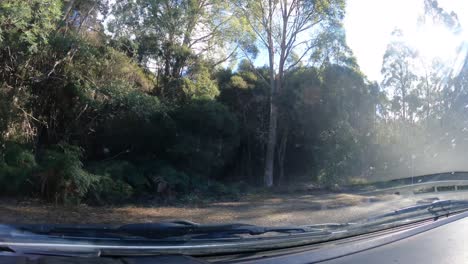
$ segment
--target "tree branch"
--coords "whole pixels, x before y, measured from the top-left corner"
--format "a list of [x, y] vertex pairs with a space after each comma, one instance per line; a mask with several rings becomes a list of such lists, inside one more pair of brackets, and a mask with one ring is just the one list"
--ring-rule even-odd
[[248, 58], [246, 59], [250, 61], [249, 62], [252, 66], [252, 68], [255, 72], [257, 75], [258, 76], [262, 79], [263, 82], [269, 86], [270, 86], [269, 82], [265, 79], [263, 75], [259, 72], [258, 71], [254, 65], [253, 61], [251, 59], [247, 54], [244, 49], [241, 48], [243, 47], [238, 47], [243, 51], [245, 58]]
[[215, 67], [227, 61], [228, 60], [235, 54], [239, 47], [239, 45], [237, 45], [230, 54], [221, 60], [217, 62], [215, 62], [213, 66]]
[[309, 52], [313, 47], [314, 46], [309, 46], [303, 53], [298, 60], [289, 66], [288, 67], [286, 71], [288, 71], [292, 69], [294, 67], [300, 62], [302, 61], [302, 60]]

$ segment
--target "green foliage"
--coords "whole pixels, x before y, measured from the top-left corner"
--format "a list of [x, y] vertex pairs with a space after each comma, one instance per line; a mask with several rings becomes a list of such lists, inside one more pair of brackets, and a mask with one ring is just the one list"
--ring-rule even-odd
[[185, 105], [180, 108], [175, 110], [174, 117], [176, 124], [176, 135], [174, 145], [170, 147], [169, 151], [171, 159], [187, 171], [197, 174], [201, 174], [207, 177], [216, 173], [219, 173], [225, 164], [232, 156], [239, 143], [238, 132], [238, 124], [234, 115], [223, 105], [216, 102], [205, 100], [195, 100], [189, 104]]
[[345, 182], [347, 178], [359, 175], [365, 171], [368, 164], [361, 159], [367, 155], [367, 148], [371, 143], [371, 137], [367, 134], [372, 130], [373, 110], [377, 101], [376, 94], [372, 92], [373, 86], [366, 82], [358, 70], [346, 66], [330, 65], [321, 69], [307, 68], [299, 68], [286, 76], [285, 88], [280, 97], [279, 104], [283, 112], [280, 121], [280, 131], [284, 131], [282, 137], [287, 137], [288, 142], [294, 142], [287, 146], [289, 151], [286, 155], [286, 172], [293, 175], [299, 179], [306, 175], [324, 185], [331, 185]]
[[216, 98], [219, 94], [218, 87], [216, 81], [212, 78], [208, 68], [204, 66], [200, 65], [189, 72], [189, 77], [183, 78], [182, 86], [182, 90], [185, 96], [191, 99], [212, 99]]
[[[0, 4], [0, 113], [0, 191], [5, 194], [36, 195], [55, 202], [123, 203], [130, 200], [150, 197], [165, 201], [196, 201], [238, 196], [246, 188], [234, 183], [244, 181], [253, 186], [261, 185], [272, 117], [278, 120], [275, 156], [275, 182], [293, 183], [299, 179], [314, 180], [325, 186], [363, 182], [374, 177], [393, 177], [414, 174], [462, 164], [468, 136], [466, 106], [468, 99], [468, 68], [464, 66], [458, 74], [438, 59], [427, 66], [427, 74], [419, 77], [413, 67], [418, 55], [396, 35], [384, 56], [382, 91], [379, 85], [367, 81], [346, 43], [342, 22], [345, 6], [344, 0], [293, 1], [289, 24], [273, 17], [271, 33], [259, 22], [266, 13], [259, 1], [166, 1], [130, 0], [114, 1], [107, 29], [98, 14], [106, 15], [110, 7], [100, 0], [63, 1], [59, 0], [2, 0]], [[259, 51], [258, 43], [264, 44], [280, 59], [270, 67], [254, 67], [249, 60], [236, 61], [238, 50], [253, 58]], [[457, 18], [430, 1], [426, 1], [426, 10], [433, 20], [455, 32], [460, 30]], [[297, 26], [310, 27], [311, 38], [297, 43]], [[278, 116], [270, 117], [271, 103], [278, 107]], [[277, 93], [272, 95], [271, 76], [276, 78]], [[260, 41], [272, 33], [273, 44]], [[305, 47], [312, 47], [309, 54], [301, 55]], [[395, 91], [391, 98], [385, 91]], [[281, 45], [286, 38], [287, 48]]]
[[242, 89], [247, 89], [248, 87], [248, 83], [240, 76], [236, 76], [236, 75], [231, 77], [230, 84], [233, 88], [234, 87]]
[[5, 147], [6, 149], [4, 157], [4, 161], [6, 165], [13, 167], [28, 169], [34, 168], [36, 165], [35, 158], [28, 148], [24, 146], [10, 142], [8, 142]]
[[103, 176], [98, 176], [97, 181], [91, 186], [87, 196], [87, 201], [100, 204], [109, 203], [121, 203], [127, 201], [133, 197], [152, 197], [159, 201], [172, 202], [181, 201], [200, 202], [207, 199], [226, 198], [237, 198], [241, 190], [246, 188], [241, 184], [228, 186], [216, 181], [195, 175], [190, 175], [176, 168], [168, 162], [160, 161], [141, 161], [134, 163], [116, 160], [107, 162], [98, 163], [90, 167], [90, 171]]
[[32, 173], [32, 169], [26, 169], [19, 167], [13, 167], [1, 162], [0, 165], [0, 183], [1, 185], [0, 190], [3, 195], [9, 195], [18, 196], [26, 194], [28, 190], [31, 190], [31, 185], [29, 181]]
[[35, 53], [39, 51], [41, 46], [47, 43], [49, 34], [55, 29], [56, 23], [60, 19], [62, 5], [60, 0], [33, 0], [25, 4], [21, 1], [13, 0], [5, 0], [0, 3], [0, 45], [4, 47], [10, 47], [16, 49], [20, 48], [29, 53]]
[[108, 176], [98, 176], [97, 178], [89, 188], [86, 199], [88, 203], [97, 204], [106, 204], [111, 203], [115, 204], [128, 202], [132, 197], [134, 193], [134, 189], [127, 183], [121, 180], [117, 180]]
[[29, 91], [27, 85], [41, 76], [40, 62], [43, 51], [48, 48], [49, 41], [50, 37], [54, 32], [61, 15], [61, 0], [32, 0], [27, 2], [14, 0], [0, 1], [0, 60], [4, 64], [0, 69], [0, 142], [4, 142], [11, 139], [26, 140], [31, 140], [34, 129], [26, 124], [28, 119], [20, 109], [24, 110], [24, 106], [30, 98]]
[[[125, 0], [116, 2], [113, 6], [113, 12], [114, 18], [109, 21], [109, 30], [116, 35], [118, 43], [123, 44], [129, 42], [121, 39], [133, 39], [131, 45], [126, 45], [126, 50], [131, 49], [131, 55], [144, 64], [150, 61], [158, 65], [157, 86], [157, 91], [161, 96], [177, 100], [179, 96], [198, 97], [207, 97], [212, 98], [216, 96], [216, 88], [206, 75], [207, 70], [199, 69], [201, 60], [219, 61], [227, 57], [224, 53], [231, 50], [235, 47], [235, 41], [242, 33], [235, 30], [242, 26], [238, 22], [237, 17], [230, 10], [230, 3], [217, 0], [207, 2], [196, 0], [188, 0], [180, 1], [170, 0], [165, 2], [144, 0], [132, 1]], [[198, 35], [200, 28], [203, 28], [203, 36]], [[186, 76], [193, 75], [193, 71], [197, 71], [196, 76]], [[188, 68], [192, 73], [186, 74]]]
[[[139, 192], [148, 192], [150, 188], [151, 184], [146, 176], [147, 175], [151, 174], [151, 169], [149, 172], [145, 164], [141, 164], [135, 165], [128, 161], [122, 160], [112, 160], [110, 161], [99, 162], [89, 166], [89, 170], [95, 174], [103, 176], [113, 180], [117, 183], [124, 183], [129, 185], [133, 189]], [[102, 180], [107, 181], [108, 179]]]
[[79, 203], [85, 196], [92, 185], [96, 180], [96, 176], [87, 172], [83, 169], [83, 165], [81, 161], [83, 151], [79, 147], [66, 144], [59, 144], [45, 151], [39, 163], [41, 168], [40, 179], [38, 183], [40, 187], [40, 192], [43, 197], [53, 201], [67, 203]]
[[101, 149], [109, 149], [111, 155], [131, 155], [137, 158], [150, 158], [163, 152], [171, 143], [174, 136], [173, 129], [174, 124], [166, 106], [160, 102], [158, 98], [138, 91], [122, 91], [111, 86], [106, 92], [110, 100], [102, 105], [104, 112], [108, 114], [97, 127], [98, 133], [97, 137]]
[[190, 202], [197, 202], [209, 199], [238, 198], [240, 195], [240, 191], [241, 185], [234, 185], [228, 186], [217, 181], [207, 179], [203, 177], [195, 175], [190, 176], [185, 173], [178, 171], [171, 166], [165, 166], [161, 167], [157, 172], [157, 174], [163, 182], [167, 183], [170, 191], [180, 200]]
[[182, 172], [178, 171], [173, 167], [169, 165], [164, 165], [156, 171], [156, 175], [164, 182], [168, 184], [168, 188], [172, 191], [179, 195], [187, 194], [193, 192], [192, 186], [194, 187], [192, 183], [192, 178], [186, 174]]
[[388, 89], [392, 89], [401, 99], [401, 112], [397, 114], [402, 116], [403, 120], [408, 118], [409, 105], [408, 97], [414, 88], [414, 83], [417, 79], [415, 72], [415, 65], [413, 60], [417, 57], [417, 52], [405, 43], [403, 34], [400, 30], [396, 30], [392, 33], [395, 38], [388, 46], [383, 59], [382, 72], [384, 79], [382, 82], [382, 86]]
[[5, 155], [3, 160], [0, 159], [0, 190], [3, 194], [10, 195], [21, 195], [32, 189], [31, 179], [33, 172], [36, 168], [36, 164], [34, 156], [27, 147], [9, 142], [6, 145]]

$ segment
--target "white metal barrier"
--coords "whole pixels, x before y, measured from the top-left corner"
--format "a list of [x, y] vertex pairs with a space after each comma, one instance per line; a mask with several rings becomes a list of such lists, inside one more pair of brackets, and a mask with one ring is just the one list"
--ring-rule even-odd
[[446, 188], [450, 189], [452, 188], [454, 189], [449, 191], [468, 191], [468, 180], [449, 180], [445, 181], [438, 181], [430, 182], [418, 183], [407, 185], [393, 187], [389, 188], [367, 191], [359, 193], [361, 195], [368, 195], [391, 194], [416, 194], [429, 193], [427, 192], [417, 192], [420, 190], [424, 190], [424, 188], [429, 188], [433, 187], [434, 188], [433, 192], [442, 192], [441, 188]]

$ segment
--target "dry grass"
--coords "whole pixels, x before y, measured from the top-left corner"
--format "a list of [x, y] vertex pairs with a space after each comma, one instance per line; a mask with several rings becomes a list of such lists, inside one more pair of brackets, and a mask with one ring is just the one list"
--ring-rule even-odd
[[[306, 224], [312, 222], [336, 222], [353, 216], [361, 210], [367, 209], [371, 203], [388, 199], [388, 197], [376, 197], [372, 198], [350, 194], [323, 194], [319, 195], [301, 194], [290, 195], [260, 196], [248, 196], [240, 201], [212, 203], [196, 207], [192, 206], [180, 207], [142, 207], [134, 206], [112, 207], [91, 207], [82, 205], [73, 207], [59, 206], [48, 204], [44, 204], [38, 201], [14, 201], [0, 200], [0, 222], [6, 224], [25, 223], [76, 224], [118, 224], [161, 221], [179, 219], [185, 219], [202, 223], [214, 223], [241, 222], [264, 225]], [[350, 210], [354, 208], [348, 214], [343, 210]]]

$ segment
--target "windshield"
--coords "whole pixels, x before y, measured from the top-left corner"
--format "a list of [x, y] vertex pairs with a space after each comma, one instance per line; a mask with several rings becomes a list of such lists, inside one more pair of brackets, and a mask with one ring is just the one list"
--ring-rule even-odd
[[[351, 225], [348, 234], [365, 233], [412, 216], [437, 212], [441, 207], [464, 208], [468, 193], [468, 105], [468, 3], [464, 0], [284, 0], [280, 1], [264, 0], [0, 0], [0, 224], [11, 226], [38, 224], [49, 225], [28, 232], [62, 234], [91, 225], [123, 227], [109, 232], [122, 239], [122, 234], [155, 239], [186, 235], [195, 238], [266, 236], [303, 233], [314, 234], [314, 241], [334, 239]], [[132, 224], [162, 223], [149, 228], [150, 236]], [[427, 204], [408, 213], [403, 208]], [[67, 230], [51, 228], [55, 224], [67, 225]], [[95, 237], [110, 237], [93, 229]]]

